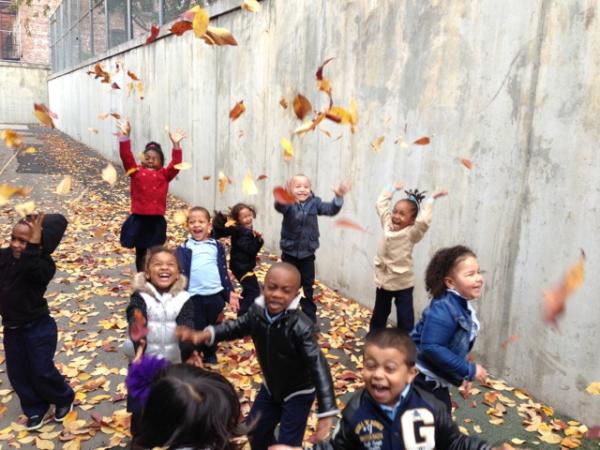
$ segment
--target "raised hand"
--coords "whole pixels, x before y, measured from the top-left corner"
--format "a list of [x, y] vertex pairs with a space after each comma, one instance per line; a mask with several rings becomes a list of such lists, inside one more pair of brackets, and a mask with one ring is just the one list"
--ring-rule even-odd
[[332, 415], [327, 417], [324, 417], [318, 420], [316, 427], [316, 432], [315, 430], [314, 437], [317, 442], [322, 442], [326, 440], [329, 436], [331, 429], [333, 425], [333, 419]]
[[395, 190], [398, 191], [403, 189], [404, 187], [404, 183], [402, 182], [396, 182], [394, 185]]
[[43, 212], [33, 216], [32, 216], [28, 223], [31, 228], [32, 232], [31, 238], [29, 242], [33, 244], [40, 244], [42, 236], [42, 224], [44, 216]]
[[119, 129], [119, 135], [122, 136], [129, 136], [131, 131], [131, 126], [128, 119], [122, 119], [124, 120], [120, 120], [116, 123]]
[[173, 130], [175, 131], [170, 131], [167, 129], [168, 134], [174, 148], [180, 149], [180, 142], [187, 137], [185, 132], [181, 129]]
[[343, 197], [344, 195], [350, 191], [350, 184], [346, 181], [344, 181], [340, 183], [338, 187], [333, 189], [334, 194], [339, 197]]

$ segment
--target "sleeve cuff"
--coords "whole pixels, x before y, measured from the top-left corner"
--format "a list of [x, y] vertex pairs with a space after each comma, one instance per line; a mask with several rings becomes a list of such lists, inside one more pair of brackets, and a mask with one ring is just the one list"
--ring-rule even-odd
[[469, 367], [469, 372], [467, 378], [468, 381], [473, 381], [476, 371], [476, 365], [474, 364], [470, 364]]
[[118, 138], [119, 142], [126, 142], [130, 141], [130, 140], [129, 136], [121, 136]]
[[387, 189], [389, 193], [390, 192], [392, 193], [396, 192], [396, 188], [395, 185], [388, 185], [386, 189]]
[[436, 200], [432, 197], [428, 197], [425, 202], [427, 204], [433, 204], [435, 201]]
[[207, 331], [210, 333], [211, 337], [209, 342], [208, 345], [211, 346], [214, 344], [215, 340], [215, 333], [214, 328], [213, 326], [209, 326], [205, 328], [205, 331]]
[[333, 201], [334, 205], [341, 207], [343, 204], [343, 197], [340, 197], [336, 195]]
[[327, 417], [339, 415], [340, 411], [339, 409], [334, 409], [336, 410], [333, 410], [321, 413], [319, 413], [315, 416], [319, 419]]

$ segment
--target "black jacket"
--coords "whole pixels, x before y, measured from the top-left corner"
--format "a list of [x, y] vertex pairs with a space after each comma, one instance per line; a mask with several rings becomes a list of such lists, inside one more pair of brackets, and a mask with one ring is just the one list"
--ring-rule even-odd
[[329, 445], [320, 448], [332, 446], [334, 450], [369, 450], [375, 448], [382, 450], [408, 450], [416, 448], [434, 448], [438, 450], [491, 450], [490, 446], [479, 439], [462, 434], [452, 420], [444, 405], [431, 394], [412, 385], [393, 421], [382, 410], [364, 388], [354, 394], [343, 411], [341, 419]]
[[244, 315], [233, 321], [227, 321], [215, 327], [211, 327], [215, 342], [242, 338], [248, 335], [252, 337], [263, 374], [265, 385], [276, 402], [282, 402], [295, 393], [316, 391], [318, 403], [318, 414], [322, 416], [332, 415], [337, 411], [333, 383], [328, 364], [315, 338], [312, 321], [298, 309], [299, 296], [286, 311], [271, 324], [265, 316], [264, 299], [261, 295]]

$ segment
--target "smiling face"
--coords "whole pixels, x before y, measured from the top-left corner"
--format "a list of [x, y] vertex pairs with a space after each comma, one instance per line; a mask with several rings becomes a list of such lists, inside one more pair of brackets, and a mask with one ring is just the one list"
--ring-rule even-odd
[[297, 175], [292, 178], [291, 187], [292, 193], [298, 202], [302, 202], [306, 201], [309, 197], [311, 193], [311, 185], [310, 180], [305, 176], [301, 175]]
[[152, 255], [147, 264], [146, 271], [146, 277], [155, 288], [160, 292], [167, 292], [179, 278], [179, 267], [176, 257], [171, 253], [163, 251]]
[[280, 265], [275, 265], [266, 273], [263, 289], [263, 293], [268, 313], [274, 315], [279, 314], [287, 309], [298, 294], [300, 287], [300, 276], [297, 270], [293, 266], [289, 267], [282, 264]]
[[251, 210], [247, 208], [242, 208], [244, 209], [241, 209], [238, 215], [238, 221], [237, 219], [238, 224], [244, 227], [251, 229], [253, 224], [253, 220], [254, 216]]
[[142, 167], [152, 170], [159, 170], [162, 166], [161, 159], [159, 153], [153, 150], [147, 150], [143, 152]]
[[450, 272], [450, 274], [443, 279], [448, 288], [456, 290], [461, 296], [468, 300], [472, 300], [477, 298], [481, 295], [481, 291], [484, 282], [477, 259], [472, 256], [468, 256], [457, 263]]
[[394, 406], [397, 402], [401, 393], [407, 384], [411, 383], [417, 374], [416, 366], [409, 367], [406, 363], [404, 352], [397, 348], [392, 347], [386, 348], [381, 348], [373, 344], [367, 344], [364, 349], [362, 374], [366, 389], [376, 402], [390, 406]]
[[212, 225], [210, 219], [204, 211], [190, 211], [188, 218], [188, 227], [193, 239], [197, 241], [207, 240], [210, 236]]
[[10, 248], [12, 252], [13, 257], [20, 258], [21, 254], [25, 249], [32, 235], [32, 231], [30, 227], [26, 224], [22, 223], [17, 223], [14, 227], [11, 234], [10, 244]]
[[392, 211], [391, 219], [393, 224], [401, 229], [414, 224], [415, 220], [415, 213], [416, 205], [412, 202], [408, 200], [399, 200], [395, 205]]

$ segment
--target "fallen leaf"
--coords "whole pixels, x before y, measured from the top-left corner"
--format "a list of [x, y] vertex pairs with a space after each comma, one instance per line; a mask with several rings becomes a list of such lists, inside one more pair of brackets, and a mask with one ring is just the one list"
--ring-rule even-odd
[[209, 26], [206, 32], [202, 37], [206, 44], [211, 45], [221, 46], [225, 45], [236, 46], [238, 45], [236, 40], [228, 29], [219, 27], [215, 27]]
[[335, 58], [333, 57], [326, 59], [319, 67], [316, 72], [316, 78], [319, 82], [320, 81], [324, 80], [323, 75], [323, 70], [326, 64], [327, 64]]
[[24, 217], [28, 215], [28, 214], [32, 214], [35, 210], [35, 202], [33, 201], [29, 201], [27, 202], [21, 203], [14, 206], [15, 211], [21, 216]]
[[379, 136], [374, 142], [370, 144], [374, 152], [379, 152], [381, 148], [381, 144], [382, 144], [385, 138], [385, 136]]
[[133, 72], [131, 71], [127, 71], [127, 75], [134, 81], [140, 81], [140, 80], [137, 75]]
[[430, 144], [430, 138], [428, 137], [421, 137], [413, 142], [413, 144], [420, 145], [426, 145]]
[[280, 144], [284, 151], [284, 159], [285, 161], [289, 161], [293, 158], [294, 154], [294, 150], [292, 145], [290, 141], [285, 138], [280, 139]]
[[102, 179], [106, 182], [111, 186], [115, 184], [117, 180], [117, 173], [114, 167], [111, 163], [107, 163], [109, 164], [102, 170]]
[[242, 183], [242, 192], [246, 195], [252, 196], [258, 194], [258, 190], [253, 178], [253, 176], [250, 170], [247, 170], [246, 175]]
[[470, 159], [460, 157], [459, 160], [463, 166], [467, 168], [468, 170], [472, 170], [474, 166], [474, 165]]
[[295, 203], [295, 199], [294, 195], [285, 188], [281, 186], [278, 186], [273, 189], [273, 193], [275, 201], [281, 204], [286, 205], [293, 204]]
[[0, 133], [0, 137], [5, 141], [5, 144], [8, 148], [15, 149], [21, 146], [23, 142], [21, 136], [16, 132], [10, 129], [5, 129]]
[[12, 186], [8, 184], [0, 184], [0, 206], [5, 204], [14, 196], [19, 196], [24, 197], [30, 194], [33, 188], [27, 187], [18, 187]]
[[363, 232], [368, 232], [365, 228], [357, 223], [345, 218], [341, 218], [336, 220], [335, 219], [334, 226], [340, 228], [346, 228], [355, 230]]
[[511, 441], [513, 443], [516, 445], [521, 445], [525, 443], [526, 441], [522, 439], [516, 438], [512, 438]]
[[[158, 36], [160, 31], [160, 27], [156, 25], [152, 25], [151, 28], [150, 34], [146, 40], [145, 45], [148, 45], [152, 43], [156, 40]], [[135, 78], [131, 77], [135, 80], [137, 79]], [[129, 76], [129, 71], [128, 74]]]
[[40, 104], [34, 103], [34, 114], [37, 119], [44, 125], [51, 128], [55, 128], [55, 126], [49, 110], [44, 104]]
[[243, 100], [238, 101], [231, 110], [229, 114], [229, 118], [233, 121], [234, 121], [239, 118], [242, 113], [246, 110]]
[[284, 109], [286, 109], [288, 108], [288, 104], [287, 100], [283, 97], [282, 97], [279, 102], [280, 106]]
[[555, 433], [549, 432], [550, 433], [545, 433], [540, 436], [539, 439], [540, 441], [545, 442], [551, 444], [559, 444], [562, 440], [561, 436]]
[[38, 151], [33, 146], [29, 146], [31, 147], [26, 148], [24, 152], [24, 153], [29, 154], [34, 154]]
[[71, 190], [72, 182], [72, 178], [70, 175], [66, 175], [57, 186], [55, 192], [60, 195], [67, 195]]
[[181, 21], [176, 22], [171, 26], [170, 31], [177, 36], [181, 36], [182, 35], [186, 32], [193, 29], [193, 26], [191, 22], [185, 20], [181, 20]]
[[350, 100], [349, 109], [350, 117], [351, 131], [354, 135], [358, 122], [358, 105], [355, 99], [354, 98]]
[[544, 291], [544, 321], [557, 326], [557, 318], [563, 314], [566, 307], [566, 301], [571, 294], [582, 286], [584, 280], [585, 264], [585, 254], [582, 249], [579, 261], [569, 268], [560, 283], [556, 288], [551, 289]]
[[297, 117], [301, 120], [312, 110], [312, 106], [308, 99], [301, 94], [297, 94], [293, 102], [293, 108], [295, 113]]
[[192, 166], [192, 164], [188, 162], [182, 162], [180, 163], [173, 166], [173, 167], [179, 171], [186, 170], [190, 169]]
[[52, 441], [40, 439], [41, 438], [37, 437], [35, 439], [35, 444], [38, 449], [43, 450], [54, 450], [55, 447], [53, 442]]
[[96, 228], [93, 232], [93, 236], [96, 238], [100, 238], [107, 234], [109, 230], [108, 229], [104, 227], [99, 227], [101, 228]]
[[242, 4], [241, 3], [241, 8], [249, 12], [259, 12], [261, 8], [260, 4], [255, 0], [244, 0]]
[[561, 447], [565, 447], [570, 449], [574, 449], [579, 447], [581, 445], [581, 441], [578, 439], [574, 437], [564, 437], [560, 442]]
[[113, 82], [111, 86], [111, 88], [116, 90], [120, 89], [119, 85], [115, 82]]
[[588, 394], [593, 395], [600, 395], [600, 381], [598, 382], [593, 382], [588, 385], [585, 390]]

